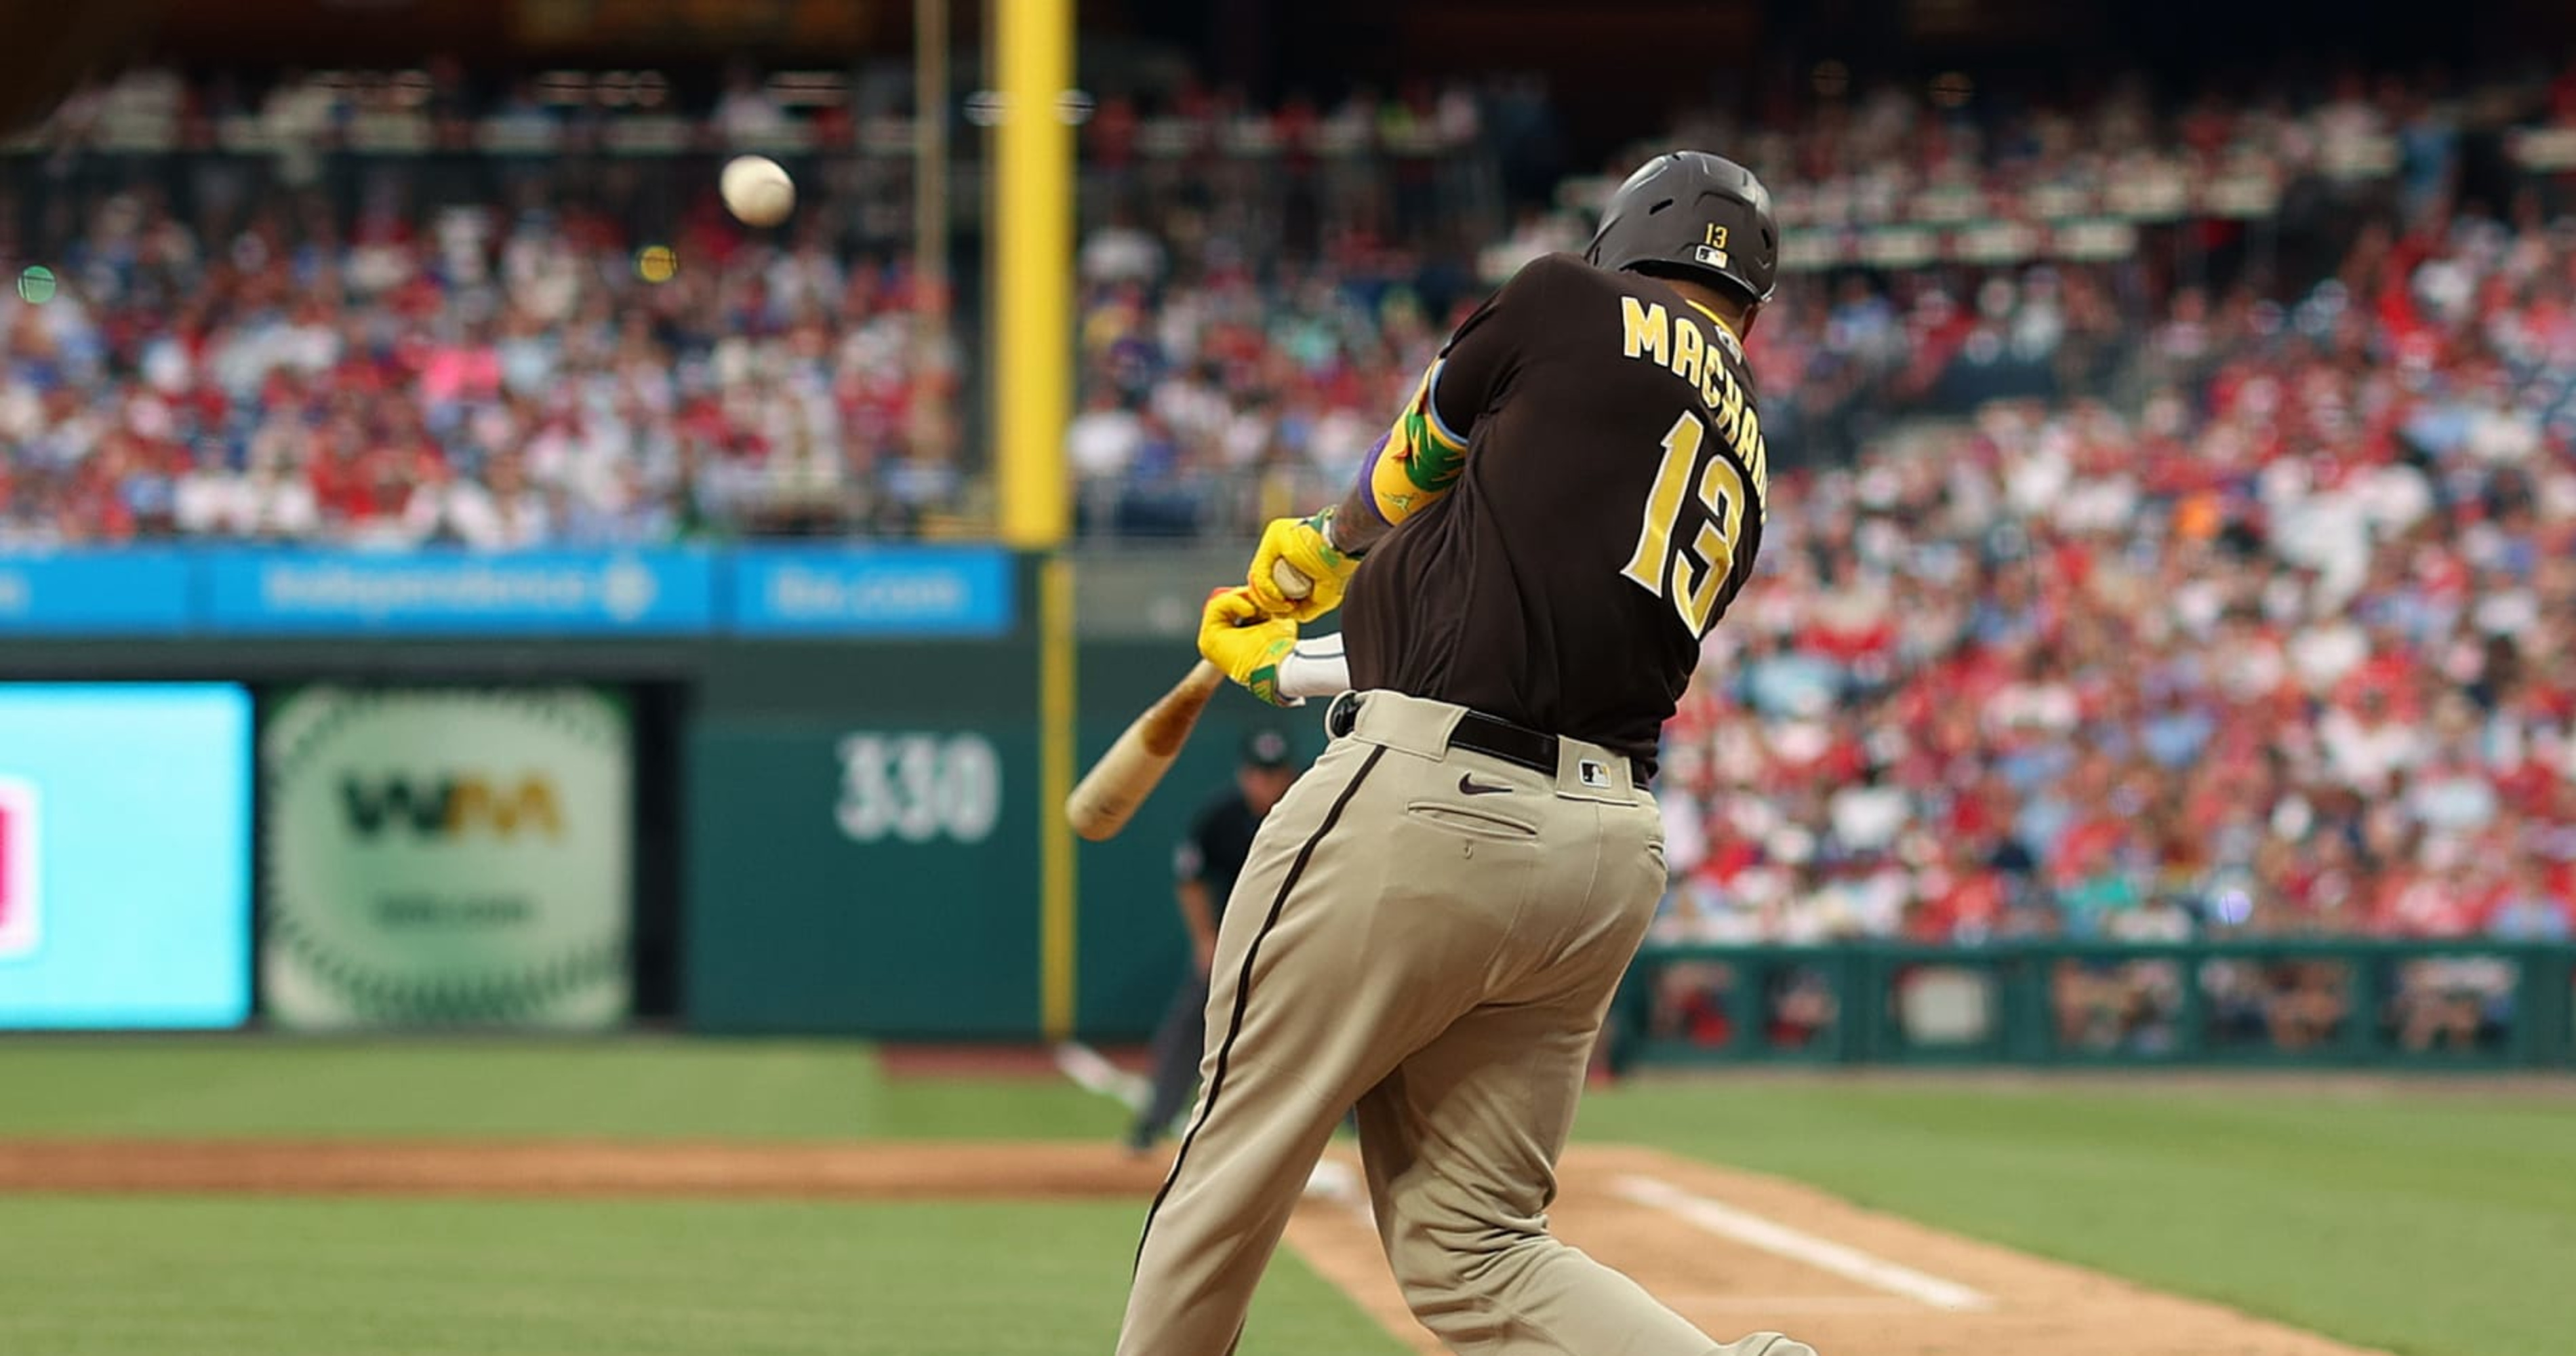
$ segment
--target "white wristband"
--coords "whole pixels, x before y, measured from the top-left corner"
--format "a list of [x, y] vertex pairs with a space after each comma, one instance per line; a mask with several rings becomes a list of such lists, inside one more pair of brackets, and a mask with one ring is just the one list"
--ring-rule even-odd
[[1278, 672], [1278, 689], [1281, 695], [1298, 699], [1335, 696], [1348, 689], [1348, 668], [1341, 634], [1334, 633], [1300, 640], [1290, 655], [1281, 661]]

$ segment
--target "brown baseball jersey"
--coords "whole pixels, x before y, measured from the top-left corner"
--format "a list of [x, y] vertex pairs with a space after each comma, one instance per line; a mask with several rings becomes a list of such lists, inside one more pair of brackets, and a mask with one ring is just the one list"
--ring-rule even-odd
[[1660, 730], [1686, 688], [1707, 629], [1721, 617], [1749, 574], [1761, 539], [1767, 472], [1764, 442], [1740, 343], [1715, 314], [1654, 277], [1605, 271], [1560, 253], [1530, 262], [1456, 330], [1370, 467], [1376, 505], [1397, 527], [1367, 553], [1342, 605], [1352, 687], [1386, 689], [1471, 708], [1542, 732], [1589, 740], [1628, 755], [1651, 776]]

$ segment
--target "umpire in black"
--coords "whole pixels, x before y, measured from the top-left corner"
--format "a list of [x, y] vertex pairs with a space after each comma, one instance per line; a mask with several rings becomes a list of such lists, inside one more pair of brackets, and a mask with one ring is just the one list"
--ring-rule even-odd
[[1191, 1102], [1204, 1049], [1209, 972], [1220, 917], [1262, 820], [1293, 783], [1298, 771], [1287, 736], [1273, 729], [1259, 729], [1245, 738], [1234, 784], [1210, 800], [1194, 820], [1188, 836], [1176, 847], [1174, 864], [1178, 909], [1191, 937], [1192, 962], [1155, 1034], [1152, 1047], [1154, 1064], [1150, 1096], [1126, 1138], [1130, 1148], [1140, 1153], [1150, 1150]]

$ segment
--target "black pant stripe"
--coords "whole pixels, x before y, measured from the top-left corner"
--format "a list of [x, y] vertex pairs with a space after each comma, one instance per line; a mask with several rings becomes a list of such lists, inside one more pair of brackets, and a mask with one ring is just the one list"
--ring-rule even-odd
[[1211, 1115], [1225, 1083], [1234, 1041], [1242, 1029], [1260, 945], [1281, 917], [1284, 906], [1321, 840], [1337, 823], [1343, 811], [1386, 750], [1375, 746], [1300, 850], [1281, 883], [1259, 931], [1248, 946], [1239, 971], [1232, 1011], [1200, 1109], [1180, 1141], [1172, 1167], [1149, 1207], [1137, 1249], [1138, 1267], [1155, 1217], [1183, 1171], [1194, 1139]]

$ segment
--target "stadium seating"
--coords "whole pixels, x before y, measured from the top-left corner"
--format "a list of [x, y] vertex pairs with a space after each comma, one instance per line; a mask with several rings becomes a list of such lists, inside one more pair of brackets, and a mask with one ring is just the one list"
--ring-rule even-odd
[[[2125, 91], [2082, 111], [1984, 115], [1873, 92], [1767, 125], [1693, 119], [1675, 138], [1745, 147], [1780, 188], [1793, 270], [1752, 345], [1778, 473], [1762, 576], [1710, 641], [1710, 662], [1669, 734], [1663, 792], [1676, 878], [1667, 939], [2157, 937], [2236, 932], [2566, 938], [2576, 917], [2576, 232], [2567, 217], [2576, 82], [2512, 103], [2504, 195], [2466, 196], [2454, 107], [2400, 86], [2335, 88], [2311, 104], [2195, 102], [2162, 110]], [[11, 225], [54, 246], [0, 328], [0, 546], [206, 537], [505, 547], [763, 533], [914, 535], [979, 513], [971, 332], [923, 334], [888, 178], [837, 185], [776, 240], [731, 227], [682, 168], [549, 169], [503, 143], [564, 135], [564, 80], [454, 114], [480, 150], [412, 156], [375, 106], [436, 109], [435, 87], [346, 81], [270, 91], [260, 118], [379, 138], [261, 208], [292, 156], [136, 157], [72, 169], [79, 219]], [[1232, 538], [1337, 486], [1462, 310], [1523, 257], [1578, 246], [1596, 177], [1510, 216], [1492, 112], [1457, 90], [1323, 112], [1105, 102], [1089, 130], [1072, 465], [1087, 536]], [[874, 113], [811, 81], [770, 82], [675, 123], [688, 146], [864, 139]], [[99, 147], [181, 127], [203, 92], [144, 80], [73, 115]], [[1229, 202], [1223, 165], [1257, 161], [1276, 200]], [[547, 173], [580, 174], [596, 199], [538, 209]], [[619, 99], [659, 103], [650, 80], [621, 78]]]

